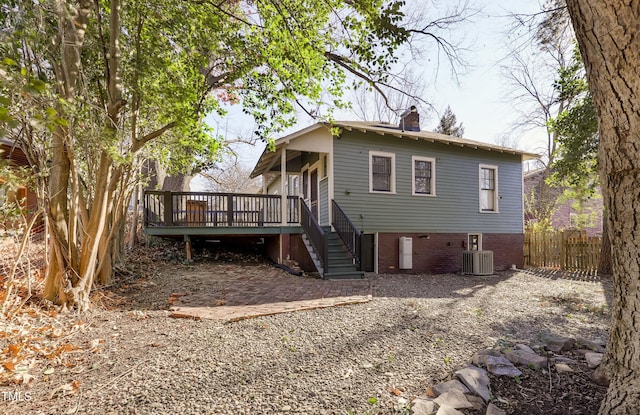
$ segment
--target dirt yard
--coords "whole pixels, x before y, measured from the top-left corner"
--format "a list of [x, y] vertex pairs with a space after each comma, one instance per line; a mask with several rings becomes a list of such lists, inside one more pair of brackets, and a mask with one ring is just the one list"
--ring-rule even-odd
[[[450, 275], [367, 275], [373, 299], [363, 303], [271, 315], [232, 322], [171, 318], [170, 309], [178, 298], [207, 293], [214, 308], [225, 305], [230, 292], [243, 292], [245, 281], [276, 276], [295, 286], [305, 280], [269, 266], [259, 255], [229, 252], [201, 253], [193, 264], [182, 264], [180, 249], [146, 250], [135, 253], [115, 285], [95, 291], [93, 309], [90, 313], [61, 315], [50, 306], [34, 298], [13, 319], [0, 327], [2, 413], [28, 414], [409, 414], [413, 397], [428, 395], [433, 385], [449, 379], [455, 368], [468, 362], [476, 351], [501, 344], [532, 343], [544, 332], [588, 339], [606, 339], [611, 293], [610, 280], [581, 280], [570, 275], [538, 272], [511, 272], [489, 277]], [[508, 414], [595, 414], [605, 389], [590, 381], [590, 371], [578, 356], [574, 356], [573, 373], [561, 374], [552, 368], [525, 371], [518, 380], [492, 379], [493, 402]], [[462, 413], [484, 415], [484, 411], [471, 408]]]

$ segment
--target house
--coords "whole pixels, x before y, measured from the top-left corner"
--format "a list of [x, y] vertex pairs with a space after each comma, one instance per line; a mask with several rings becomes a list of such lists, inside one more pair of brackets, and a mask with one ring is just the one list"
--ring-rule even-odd
[[[308, 265], [307, 250], [317, 269], [338, 278], [346, 268], [327, 266], [327, 257], [342, 243], [354, 258], [338, 259], [345, 267], [351, 262], [357, 265], [359, 270], [380, 273], [445, 273], [461, 271], [464, 251], [492, 251], [494, 269], [504, 269], [523, 264], [523, 234], [524, 230], [522, 161], [538, 155], [504, 147], [420, 130], [418, 114], [414, 106], [401, 117], [399, 125], [372, 122], [342, 121], [315, 124], [278, 139], [274, 151], [264, 150], [250, 177], [264, 176], [263, 193], [267, 195], [299, 195], [302, 200], [300, 214], [304, 231], [282, 234], [273, 254], [280, 261], [290, 257]], [[282, 218], [286, 209], [282, 203]], [[305, 210], [311, 218], [305, 220]]]
[[[573, 199], [564, 197], [565, 187], [555, 187], [551, 188], [547, 186], [546, 190], [548, 193], [547, 197], [553, 204], [550, 222], [552, 228], [558, 230], [578, 230], [583, 231], [590, 237], [601, 236], [603, 223], [603, 201], [600, 189], [598, 186], [593, 195], [580, 203]], [[540, 199], [541, 186], [544, 179], [545, 168], [541, 168], [525, 173], [524, 178], [525, 204], [525, 227], [529, 227], [540, 220], [534, 209], [527, 209], [527, 198], [532, 204], [536, 199]]]
[[[19, 203], [25, 214], [27, 220], [30, 220], [34, 212], [36, 212], [38, 207], [37, 195], [34, 190], [24, 186], [20, 186], [16, 188], [9, 188], [6, 184], [7, 179], [0, 176], [0, 206], [10, 202]], [[10, 167], [30, 167], [30, 164], [24, 152], [14, 141], [4, 138], [0, 138], [0, 159], [8, 161]], [[3, 223], [0, 218], [0, 231], [4, 228], [10, 228], [16, 225], [12, 222]]]

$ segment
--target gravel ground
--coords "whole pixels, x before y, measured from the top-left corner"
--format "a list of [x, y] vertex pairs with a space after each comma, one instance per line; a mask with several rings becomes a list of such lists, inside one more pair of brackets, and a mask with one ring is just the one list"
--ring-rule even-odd
[[171, 292], [214, 289], [216, 274], [260, 272], [261, 264], [232, 265], [208, 261], [193, 266], [148, 264], [143, 279], [134, 279], [109, 295], [118, 297], [121, 305], [95, 308], [90, 314], [74, 317], [82, 320], [82, 328], [64, 340], [81, 348], [61, 362], [53, 374], [37, 376], [29, 387], [0, 386], [0, 391], [28, 392], [29, 399], [0, 401], [0, 413], [17, 414], [379, 414], [410, 413], [403, 400], [424, 394], [428, 387], [449, 376], [456, 366], [466, 363], [476, 350], [491, 347], [500, 339], [530, 340], [544, 330], [557, 334], [590, 338], [606, 338], [611, 281], [582, 281], [514, 271], [491, 277], [448, 275], [369, 275], [375, 297], [370, 303], [275, 315], [226, 324], [217, 321], [174, 319], [167, 316], [167, 299]]

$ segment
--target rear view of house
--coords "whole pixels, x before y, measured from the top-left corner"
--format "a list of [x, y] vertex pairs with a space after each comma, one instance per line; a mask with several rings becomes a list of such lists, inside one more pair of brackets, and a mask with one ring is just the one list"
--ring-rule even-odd
[[[523, 259], [523, 190], [522, 161], [537, 155], [508, 148], [420, 130], [418, 113], [414, 110], [406, 112], [398, 125], [367, 122], [349, 122], [319, 123], [277, 140], [275, 152], [264, 151], [251, 176], [266, 175], [264, 192], [270, 194], [299, 195], [320, 227], [328, 233], [335, 231], [352, 239], [352, 234], [358, 234], [359, 241], [343, 241], [347, 246], [351, 244], [360, 251], [354, 259], [362, 270], [383, 273], [434, 273], [457, 272], [462, 270], [465, 251], [492, 251], [493, 269], [505, 269], [513, 265], [521, 266]], [[303, 238], [313, 257], [314, 244], [309, 242], [303, 233]], [[349, 225], [346, 231], [340, 229], [345, 222]], [[292, 238], [289, 245], [298, 243]]]

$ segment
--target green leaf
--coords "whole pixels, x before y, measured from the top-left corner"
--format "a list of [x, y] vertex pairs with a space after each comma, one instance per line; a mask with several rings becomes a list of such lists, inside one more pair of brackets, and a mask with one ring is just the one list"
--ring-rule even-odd
[[3, 57], [2, 63], [7, 66], [18, 66], [17, 62], [10, 58], [6, 57], [4, 59]]

